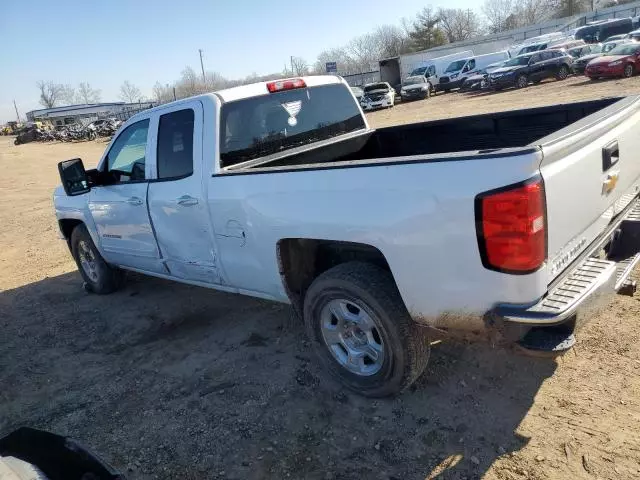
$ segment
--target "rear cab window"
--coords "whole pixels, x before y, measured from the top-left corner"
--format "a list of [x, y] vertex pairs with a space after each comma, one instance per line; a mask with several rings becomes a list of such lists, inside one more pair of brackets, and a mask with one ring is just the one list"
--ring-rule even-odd
[[365, 123], [357, 104], [348, 88], [342, 84], [331, 84], [290, 90], [223, 103], [221, 107], [220, 138], [220, 165], [224, 168], [307, 144], [328, 139], [365, 128]]
[[159, 119], [157, 146], [157, 179], [177, 179], [189, 176], [193, 173], [194, 116], [194, 110], [190, 108], [161, 115]]

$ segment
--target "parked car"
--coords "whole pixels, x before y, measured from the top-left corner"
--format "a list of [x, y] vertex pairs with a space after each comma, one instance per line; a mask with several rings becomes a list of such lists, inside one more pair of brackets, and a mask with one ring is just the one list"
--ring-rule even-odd
[[546, 50], [541, 52], [537, 52], [516, 57], [504, 63], [504, 66], [493, 71], [489, 76], [490, 86], [494, 89], [499, 90], [508, 87], [525, 88], [530, 82], [537, 83], [546, 78], [556, 78], [559, 80], [565, 80], [571, 71], [572, 57], [562, 50]]
[[498, 69], [502, 67], [506, 61], [502, 61], [490, 65], [476, 74], [465, 78], [459, 90], [463, 92], [468, 91], [473, 91], [486, 89], [490, 87], [489, 78], [489, 74]]
[[640, 43], [633, 42], [621, 45], [611, 50], [605, 55], [592, 60], [587, 65], [585, 71], [585, 75], [592, 79], [616, 77], [630, 77], [637, 73], [640, 68]]
[[394, 88], [387, 82], [378, 82], [365, 85], [363, 89], [364, 95], [361, 100], [360, 104], [365, 111], [381, 108], [393, 107], [395, 103], [395, 97], [396, 93]]
[[577, 47], [585, 47], [587, 44], [582, 40], [569, 40], [562, 42], [552, 46], [547, 47], [550, 49], [561, 49], [567, 51], [571, 49], [573, 49]]
[[[571, 37], [571, 32], [567, 33], [563, 32], [553, 32], [551, 33], [529, 38], [515, 45], [511, 45], [508, 49], [508, 51], [511, 57], [519, 55], [523, 48], [528, 46], [535, 45], [546, 44], [563, 41]], [[531, 53], [529, 52], [521, 52], [524, 53]]]
[[606, 54], [618, 46], [624, 44], [629, 43], [629, 40], [625, 39], [620, 40], [612, 41], [600, 44], [600, 50], [594, 52], [587, 55], [584, 55], [577, 59], [574, 59], [572, 66], [574, 73], [579, 74], [583, 74], [588, 63], [592, 60]]
[[629, 38], [629, 34], [616, 34], [618, 35], [613, 35], [607, 38], [603, 41], [603, 43], [615, 41], [622, 40]]
[[640, 30], [635, 30], [631, 32], [630, 32], [626, 35], [626, 39], [634, 41], [640, 41]]
[[472, 56], [451, 62], [444, 71], [443, 75], [439, 78], [438, 90], [447, 92], [459, 88], [464, 82], [467, 77], [475, 75], [481, 70], [494, 63], [508, 60], [510, 57], [508, 51], [502, 51], [482, 55]]
[[361, 101], [364, 95], [364, 92], [362, 88], [358, 87], [351, 87], [351, 90], [355, 97], [358, 102], [362, 102]]
[[574, 34], [574, 38], [577, 40], [583, 40], [588, 43], [597, 43], [602, 41], [613, 35], [626, 34], [634, 29], [631, 17], [624, 18], [603, 20], [578, 28]]
[[585, 42], [581, 40], [576, 40], [570, 37], [566, 37], [554, 38], [550, 40], [538, 43], [531, 44], [524, 47], [518, 52], [518, 56], [528, 53], [531, 53], [548, 49], [555, 48], [570, 48], [581, 45], [585, 45]]
[[630, 275], [640, 256], [626, 249], [640, 217], [637, 201], [640, 184], [640, 165], [633, 153], [640, 147], [640, 97], [613, 98], [371, 129], [343, 79], [333, 76], [314, 76], [257, 83], [184, 99], [137, 113], [122, 126], [93, 170], [86, 171], [80, 158], [58, 164], [62, 185], [54, 191], [53, 202], [61, 235], [67, 242], [88, 290], [106, 295], [121, 286], [123, 269], [175, 281], [292, 304], [305, 323], [310, 344], [326, 368], [347, 387], [367, 396], [390, 395], [410, 386], [426, 368], [432, 334], [467, 335], [554, 354], [572, 347], [575, 324], [589, 318], [591, 305], [616, 291], [631, 293]]
[[405, 101], [430, 98], [430, 88], [428, 82], [424, 76], [414, 76], [406, 78], [404, 84], [401, 89], [401, 98], [403, 102]]
[[569, 55], [571, 55], [574, 59], [574, 61], [579, 58], [583, 56], [595, 53], [600, 53], [602, 49], [602, 44], [585, 44], [578, 46], [567, 49], [565, 49]]

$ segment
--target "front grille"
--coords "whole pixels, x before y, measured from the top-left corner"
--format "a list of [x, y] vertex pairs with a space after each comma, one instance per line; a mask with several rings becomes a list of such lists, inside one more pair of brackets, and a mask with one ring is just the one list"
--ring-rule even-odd
[[385, 96], [385, 94], [371, 94], [373, 95], [369, 95], [370, 100], [375, 102], [378, 101], [382, 100]]

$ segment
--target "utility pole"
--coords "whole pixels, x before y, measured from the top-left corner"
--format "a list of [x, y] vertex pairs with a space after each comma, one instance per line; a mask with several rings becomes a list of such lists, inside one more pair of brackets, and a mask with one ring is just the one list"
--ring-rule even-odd
[[290, 57], [291, 68], [292, 76], [296, 75], [295, 71], [294, 73], [293, 62], [293, 56]]
[[203, 82], [205, 82], [205, 73], [203, 63], [203, 59], [202, 55], [203, 51], [202, 49], [199, 49], [200, 60], [202, 73]]
[[15, 98], [13, 101], [16, 114], [17, 118], [17, 122], [20, 123], [20, 118], [17, 107], [15, 100]]

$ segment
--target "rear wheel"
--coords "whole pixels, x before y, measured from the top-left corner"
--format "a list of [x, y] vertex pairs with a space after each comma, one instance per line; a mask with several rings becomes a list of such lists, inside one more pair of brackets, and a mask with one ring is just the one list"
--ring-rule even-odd
[[517, 77], [516, 82], [516, 88], [524, 88], [528, 86], [528, 79], [526, 75], [521, 75]]
[[71, 237], [71, 251], [80, 272], [89, 290], [98, 294], [108, 294], [113, 292], [119, 288], [122, 282], [122, 272], [118, 269], [109, 266], [101, 256], [85, 226], [80, 224], [73, 231]]
[[329, 372], [345, 386], [365, 396], [380, 397], [398, 393], [413, 383], [425, 369], [429, 356], [429, 344], [426, 332], [411, 319], [403, 303], [390, 273], [374, 265], [361, 262], [349, 262], [337, 266], [325, 272], [314, 281], [305, 295], [304, 304], [304, 319], [307, 332], [317, 354]]
[[558, 71], [557, 75], [557, 79], [560, 80], [564, 80], [568, 77], [569, 73], [569, 70], [567, 66], [565, 65], [561, 65]]
[[631, 64], [626, 64], [623, 71], [623, 76], [626, 78], [632, 77], [634, 74], [634, 66]]

